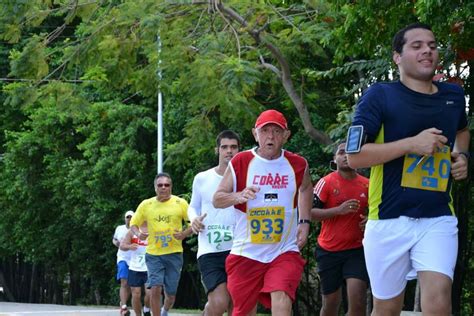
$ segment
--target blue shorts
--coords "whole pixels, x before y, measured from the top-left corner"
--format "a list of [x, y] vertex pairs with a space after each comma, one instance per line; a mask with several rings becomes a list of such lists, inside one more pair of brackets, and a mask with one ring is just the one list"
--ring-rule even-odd
[[176, 294], [183, 264], [183, 257], [182, 253], [175, 253], [157, 256], [146, 253], [145, 259], [148, 271], [148, 287], [150, 288], [154, 286], [164, 286], [164, 290], [166, 294], [172, 295]]
[[128, 279], [129, 266], [128, 265], [126, 262], [127, 261], [119, 261], [117, 264], [117, 273], [116, 277], [117, 281], [120, 281], [122, 279]]
[[147, 280], [147, 272], [145, 271], [139, 271], [129, 270], [128, 281], [128, 285], [131, 287], [139, 287], [144, 286]]

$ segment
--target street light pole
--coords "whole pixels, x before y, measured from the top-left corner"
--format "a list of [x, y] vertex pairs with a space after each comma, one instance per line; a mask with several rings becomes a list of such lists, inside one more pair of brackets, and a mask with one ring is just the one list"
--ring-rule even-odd
[[162, 163], [163, 157], [163, 131], [162, 133], [163, 128], [162, 115], [163, 107], [162, 103], [161, 82], [162, 78], [161, 67], [161, 40], [160, 35], [158, 32], [157, 39], [158, 63], [157, 75], [158, 79], [158, 99], [157, 122], [157, 173], [163, 172], [163, 167]]

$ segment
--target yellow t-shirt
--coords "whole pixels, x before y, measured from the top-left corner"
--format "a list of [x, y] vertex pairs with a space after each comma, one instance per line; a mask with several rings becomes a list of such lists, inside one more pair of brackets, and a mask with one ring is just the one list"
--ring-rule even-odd
[[135, 225], [139, 226], [145, 221], [147, 221], [149, 237], [146, 252], [152, 255], [163, 255], [172, 253], [183, 252], [182, 241], [174, 238], [173, 235], [176, 230], [182, 231], [183, 221], [189, 222], [187, 214], [188, 204], [185, 199], [172, 195], [170, 199], [164, 202], [158, 201], [156, 197], [147, 199], [141, 202], [132, 218], [130, 225]]

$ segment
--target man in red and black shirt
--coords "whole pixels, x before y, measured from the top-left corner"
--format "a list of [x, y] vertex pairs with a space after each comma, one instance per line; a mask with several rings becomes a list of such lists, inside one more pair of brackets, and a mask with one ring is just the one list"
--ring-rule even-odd
[[342, 294], [342, 284], [346, 282], [348, 302], [348, 315], [365, 315], [366, 293], [369, 279], [367, 273], [362, 245], [363, 233], [366, 220], [366, 215], [368, 196], [368, 179], [360, 175], [348, 166], [345, 150], [345, 143], [341, 143], [336, 148], [334, 159], [338, 169], [319, 180], [314, 189], [314, 199], [312, 212], [312, 220], [322, 221], [321, 231], [318, 238], [318, 244], [316, 250], [316, 260], [321, 283], [321, 290], [323, 297], [323, 301], [320, 316], [338, 315]]

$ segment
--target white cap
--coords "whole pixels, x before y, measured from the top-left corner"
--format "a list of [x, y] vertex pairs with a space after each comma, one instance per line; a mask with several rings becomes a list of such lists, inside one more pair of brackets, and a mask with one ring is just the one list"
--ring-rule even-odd
[[130, 210], [126, 212], [124, 217], [127, 218], [127, 216], [133, 216], [134, 214], [135, 213], [131, 210]]

